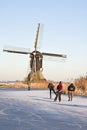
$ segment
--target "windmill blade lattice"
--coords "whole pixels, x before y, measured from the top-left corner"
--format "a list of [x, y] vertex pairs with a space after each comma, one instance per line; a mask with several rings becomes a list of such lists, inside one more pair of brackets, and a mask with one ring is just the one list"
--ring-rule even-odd
[[9, 46], [4, 46], [3, 51], [6, 52], [12, 53], [25, 54], [30, 54], [30, 49], [26, 48], [17, 47]]
[[63, 54], [61, 54], [49, 53], [42, 52], [42, 55], [47, 56], [55, 57], [59, 57], [66, 58], [67, 56]]
[[35, 41], [34, 46], [35, 50], [37, 50], [37, 44], [39, 33], [40, 27], [40, 23], [38, 23], [38, 25], [36, 33]]

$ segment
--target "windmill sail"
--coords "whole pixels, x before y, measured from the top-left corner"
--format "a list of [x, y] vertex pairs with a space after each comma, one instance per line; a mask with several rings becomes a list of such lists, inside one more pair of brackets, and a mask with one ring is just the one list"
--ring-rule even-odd
[[63, 54], [61, 54], [49, 53], [42, 52], [42, 55], [46, 56], [59, 57], [66, 58], [67, 56]]
[[24, 54], [29, 54], [30, 52], [31, 51], [27, 48], [23, 48], [10, 46], [5, 46], [3, 49], [3, 51], [11, 53], [15, 53]]
[[34, 45], [35, 51], [37, 48], [37, 44], [39, 33], [40, 27], [40, 23], [38, 23], [38, 27], [37, 28], [35, 41]]

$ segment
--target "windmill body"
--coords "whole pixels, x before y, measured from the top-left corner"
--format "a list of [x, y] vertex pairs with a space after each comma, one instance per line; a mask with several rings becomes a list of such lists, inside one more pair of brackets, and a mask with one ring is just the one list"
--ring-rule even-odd
[[42, 65], [43, 57], [42, 53], [41, 53], [38, 51], [32, 51], [34, 52], [30, 53], [30, 67], [31, 71], [28, 76], [28, 80], [31, 82], [32, 81], [36, 81], [45, 80], [45, 79], [42, 73]]
[[22, 50], [16, 48], [14, 49], [6, 47], [2, 50], [10, 53], [12, 53], [25, 54], [29, 54], [30, 62], [30, 71], [27, 78], [28, 82], [32, 82], [45, 81], [46, 80], [43, 75], [42, 73], [43, 63], [43, 56], [56, 57], [66, 58], [66, 55], [60, 54], [49, 53], [45, 52], [41, 52], [37, 50], [37, 46], [39, 33], [40, 29], [40, 24], [39, 22], [36, 32], [36, 34], [34, 46], [34, 51], [31, 52], [27, 50], [26, 51], [24, 50], [20, 51]]

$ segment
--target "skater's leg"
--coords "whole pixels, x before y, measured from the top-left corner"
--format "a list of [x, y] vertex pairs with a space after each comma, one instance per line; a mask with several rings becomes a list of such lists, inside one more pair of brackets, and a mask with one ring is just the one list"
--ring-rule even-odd
[[50, 90], [50, 100], [52, 98], [51, 89]]
[[57, 92], [55, 97], [54, 100], [55, 102], [57, 100], [59, 93], [60, 92]]
[[56, 94], [55, 90], [53, 88], [53, 92]]
[[70, 92], [68, 92], [68, 101], [70, 101]]
[[59, 103], [61, 100], [61, 92], [59, 92]]

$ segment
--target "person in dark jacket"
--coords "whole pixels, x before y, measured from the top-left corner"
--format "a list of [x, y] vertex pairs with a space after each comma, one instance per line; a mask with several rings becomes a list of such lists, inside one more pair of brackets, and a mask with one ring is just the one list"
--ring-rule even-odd
[[68, 101], [72, 101], [74, 90], [75, 92], [75, 87], [73, 83], [71, 83], [68, 87]]
[[50, 100], [52, 97], [52, 91], [56, 94], [54, 87], [54, 86], [51, 82], [50, 84], [49, 82], [48, 87], [50, 91]]
[[58, 97], [59, 103], [61, 101], [61, 97], [63, 86], [61, 80], [57, 86], [57, 90], [56, 95], [54, 99], [54, 101], [56, 101]]

